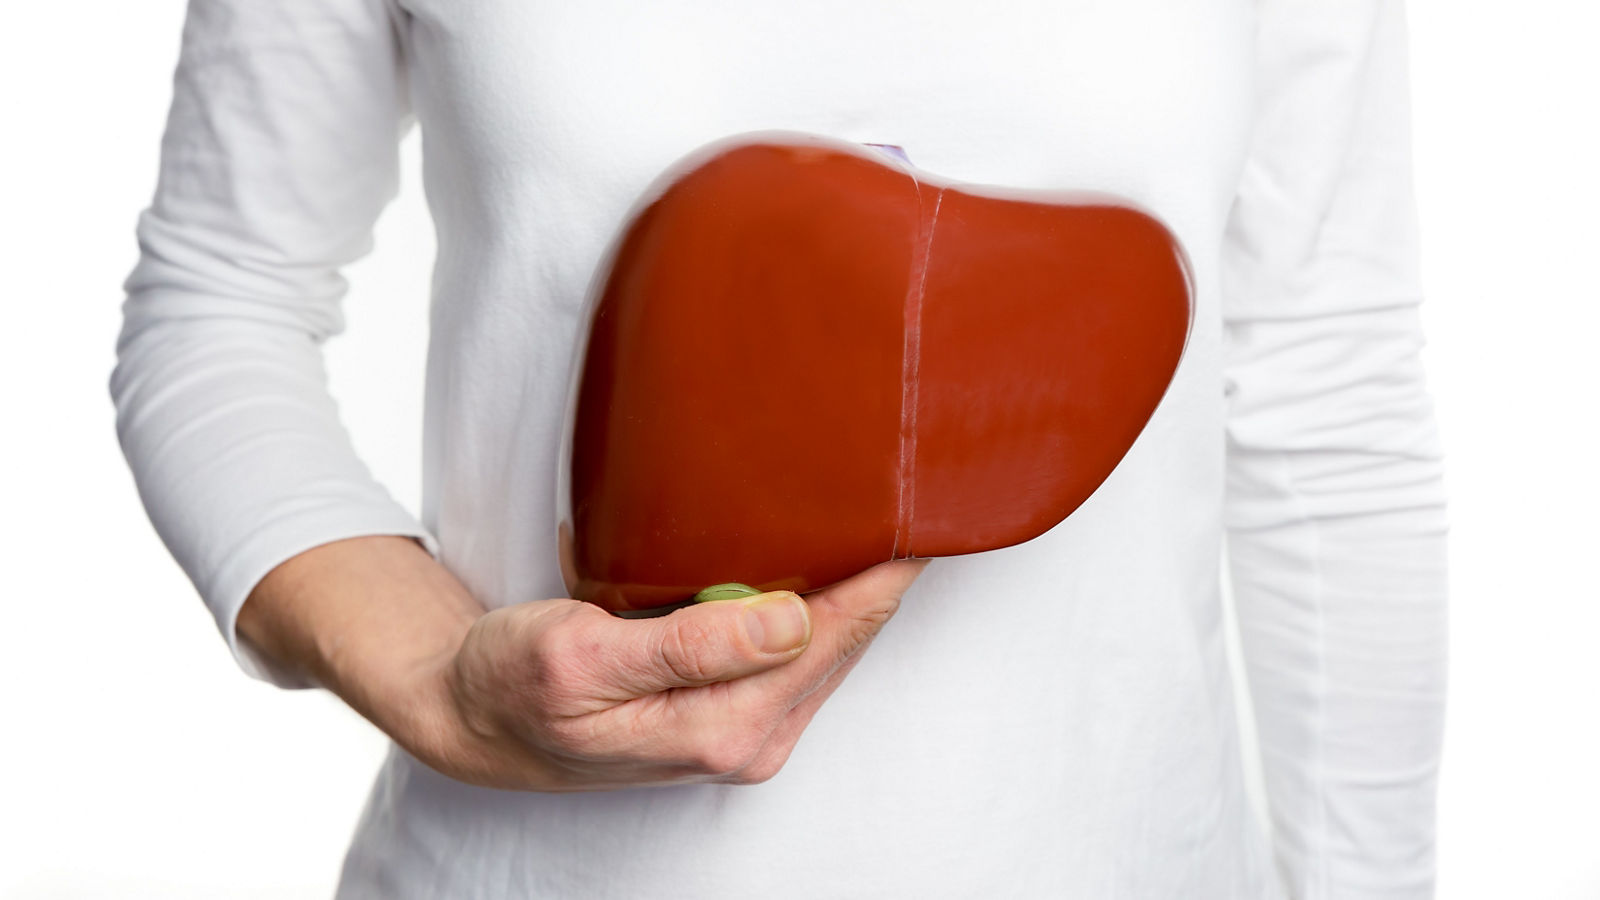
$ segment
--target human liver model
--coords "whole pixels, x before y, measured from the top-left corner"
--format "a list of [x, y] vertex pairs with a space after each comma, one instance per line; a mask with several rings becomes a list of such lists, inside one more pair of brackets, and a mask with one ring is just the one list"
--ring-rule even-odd
[[1022, 543], [1049, 530], [1080, 506], [1123, 458], [1162, 398], [1181, 358], [1192, 324], [1192, 278], [1183, 249], [1162, 222], [1125, 200], [1106, 194], [1017, 190], [952, 182], [867, 146], [797, 132], [763, 132], [726, 139], [695, 152], [662, 175], [635, 205], [591, 283], [587, 344], [574, 371], [560, 487], [560, 556], [570, 595], [620, 613], [676, 605], [710, 584], [738, 581], [762, 590], [822, 588], [888, 559], [973, 553]]

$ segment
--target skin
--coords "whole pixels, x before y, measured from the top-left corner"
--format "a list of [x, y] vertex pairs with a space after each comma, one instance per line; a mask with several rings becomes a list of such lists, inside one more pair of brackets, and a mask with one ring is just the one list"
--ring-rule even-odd
[[889, 618], [928, 560], [893, 560], [805, 597], [779, 592], [699, 603], [654, 619], [623, 619], [571, 598], [535, 600], [488, 612], [460, 581], [410, 537], [370, 536], [326, 543], [287, 560], [264, 577], [242, 607], [237, 625], [239, 636], [267, 657], [331, 690], [421, 762], [452, 778], [487, 787], [562, 792], [701, 782], [756, 784], [776, 775], [822, 703], [833, 693]]

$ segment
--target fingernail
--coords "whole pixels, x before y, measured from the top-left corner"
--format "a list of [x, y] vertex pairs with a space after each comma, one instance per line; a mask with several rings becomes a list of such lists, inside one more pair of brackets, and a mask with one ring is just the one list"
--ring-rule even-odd
[[778, 653], [787, 651], [801, 645], [808, 637], [809, 624], [802, 600], [792, 592], [775, 592], [750, 599], [746, 604], [748, 611], [744, 619], [752, 642], [765, 653]]

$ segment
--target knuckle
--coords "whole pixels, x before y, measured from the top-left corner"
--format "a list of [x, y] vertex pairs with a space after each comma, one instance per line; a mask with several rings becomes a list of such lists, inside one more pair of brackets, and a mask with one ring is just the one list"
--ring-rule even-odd
[[758, 756], [748, 767], [747, 776], [753, 779], [752, 783], [760, 783], [769, 780], [781, 771], [794, 751], [800, 736], [800, 731], [791, 729], [774, 735], [772, 740], [762, 746]]
[[570, 652], [571, 638], [563, 619], [549, 618], [527, 638], [526, 646], [532, 658], [542, 664], [562, 657]]
[[561, 715], [545, 717], [542, 729], [553, 743], [565, 750], [581, 755], [596, 749], [598, 745], [595, 722], [590, 716], [562, 716]]
[[874, 636], [899, 609], [900, 597], [894, 594], [882, 594], [873, 597], [871, 602], [867, 603], [852, 612], [848, 626], [850, 634], [859, 642]]
[[724, 779], [732, 783], [746, 785], [760, 784], [769, 781], [781, 771], [792, 754], [795, 742], [792, 737], [788, 738], [779, 737], [760, 746], [754, 757], [741, 768]]
[[704, 621], [686, 617], [683, 621], [664, 629], [656, 648], [657, 662], [676, 679], [691, 683], [706, 683], [714, 680], [718, 674], [713, 649], [719, 636], [716, 629]]
[[531, 650], [530, 662], [534, 684], [543, 691], [551, 691], [564, 687], [571, 681], [576, 673], [578, 658], [570, 639], [552, 634], [546, 634], [539, 639]]
[[707, 774], [721, 776], [733, 775], [748, 766], [759, 752], [764, 736], [751, 729], [743, 729], [718, 735], [700, 745], [695, 755], [695, 765]]
[[743, 770], [739, 776], [739, 783], [749, 785], [765, 783], [777, 775], [786, 761], [786, 756], [774, 755], [766, 756], [754, 762]]
[[872, 602], [868, 604], [864, 615], [879, 625], [891, 618], [899, 609], [902, 598], [900, 592], [883, 592], [875, 595]]
[[529, 688], [536, 704], [553, 712], [560, 712], [577, 703], [590, 691], [593, 665], [600, 651], [600, 643], [588, 628], [576, 622], [565, 622], [538, 633], [533, 640], [530, 649], [531, 682]]

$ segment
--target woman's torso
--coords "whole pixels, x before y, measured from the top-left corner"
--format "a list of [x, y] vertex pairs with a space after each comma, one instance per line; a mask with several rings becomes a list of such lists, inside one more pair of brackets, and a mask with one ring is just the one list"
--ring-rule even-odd
[[1195, 266], [1197, 299], [1194, 333], [1173, 385], [1144, 433], [1100, 490], [1065, 523], [1021, 547], [933, 562], [854, 672], [813, 722], [781, 774], [760, 786], [707, 785], [576, 795], [515, 794], [467, 787], [439, 776], [396, 751], [386, 764], [347, 861], [342, 897], [916, 897], [1271, 898], [1266, 854], [1244, 796], [1218, 589], [1223, 462], [1217, 256], [1250, 125], [1253, 17], [1250, 0], [954, 3], [677, 3], [401, 0], [413, 104], [422, 130], [426, 187], [438, 234], [425, 424], [424, 522], [440, 540], [443, 560], [489, 606], [564, 594], [555, 554], [556, 464], [571, 362], [591, 271], [635, 197], [661, 171], [695, 147], [738, 131], [790, 129], [903, 147], [917, 166], [965, 182], [1117, 192], [1155, 212], [1176, 232]]

